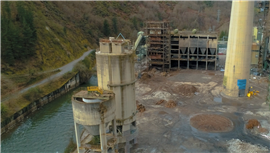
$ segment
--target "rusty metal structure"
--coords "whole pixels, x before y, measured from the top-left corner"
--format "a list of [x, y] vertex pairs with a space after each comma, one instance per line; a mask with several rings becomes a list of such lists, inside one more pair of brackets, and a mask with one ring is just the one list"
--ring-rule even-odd
[[169, 42], [170, 44], [169, 38], [170, 40], [170, 34], [169, 36], [170, 29], [169, 22], [167, 21], [148, 21], [144, 23], [145, 36], [146, 35], [148, 35], [148, 48], [147, 55], [149, 59], [151, 59], [149, 63], [151, 67], [152, 66], [155, 66], [162, 67], [163, 71], [166, 67], [169, 67], [171, 63], [170, 56], [170, 47]]
[[269, 1], [258, 1], [258, 7], [264, 15], [262, 20], [262, 24], [260, 28], [262, 29], [262, 36], [263, 38], [261, 42], [260, 43], [260, 47], [258, 65], [258, 72], [261, 73], [265, 70], [265, 71], [270, 72], [270, 31], [269, 33], [270, 25], [270, 18], [269, 5]]
[[195, 69], [216, 70], [217, 54], [217, 33], [205, 33], [199, 32], [195, 33], [190, 31], [180, 31], [176, 30], [172, 31], [170, 29], [170, 23], [167, 21], [148, 21], [144, 23], [145, 35], [148, 35], [148, 49], [147, 54], [149, 61], [149, 67], [161, 67], [163, 71], [167, 70], [176, 69]]

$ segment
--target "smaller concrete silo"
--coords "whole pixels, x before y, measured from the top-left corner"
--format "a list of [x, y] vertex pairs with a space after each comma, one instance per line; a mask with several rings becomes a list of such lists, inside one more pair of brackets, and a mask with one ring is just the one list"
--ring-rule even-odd
[[[77, 147], [78, 153], [85, 152], [89, 150], [93, 151], [104, 152], [104, 153], [108, 151], [108, 149], [115, 149], [114, 145], [116, 144], [116, 134], [115, 111], [115, 104], [113, 100], [114, 94], [109, 91], [105, 91], [101, 94], [97, 92], [91, 92], [84, 90], [79, 89], [79, 91], [75, 93], [72, 97], [72, 103], [74, 120], [76, 137]], [[87, 136], [83, 139], [89, 139], [85, 144], [81, 144], [81, 137], [82, 133], [79, 130], [78, 125], [82, 125], [86, 131], [85, 132]], [[100, 140], [100, 142], [93, 142], [96, 138]], [[110, 131], [108, 125], [110, 124], [113, 130]], [[109, 145], [108, 146], [109, 141], [114, 143]]]

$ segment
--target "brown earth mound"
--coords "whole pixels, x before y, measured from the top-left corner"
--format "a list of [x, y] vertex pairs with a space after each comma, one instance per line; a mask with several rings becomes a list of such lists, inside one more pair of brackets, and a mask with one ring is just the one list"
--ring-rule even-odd
[[167, 101], [162, 99], [155, 104], [158, 105], [159, 105], [163, 103], [164, 102], [165, 102]]
[[219, 115], [211, 114], [199, 114], [201, 115], [197, 115], [191, 118], [190, 121], [191, 126], [192, 126], [197, 129], [204, 132], [227, 132], [232, 130], [233, 128], [233, 123], [227, 118]]
[[184, 85], [180, 85], [177, 87], [177, 91], [180, 95], [185, 96], [190, 96], [194, 95], [194, 93], [198, 91], [197, 88], [192, 85], [186, 84], [182, 84]]
[[249, 129], [253, 129], [253, 128], [258, 126], [261, 127], [261, 125], [259, 121], [255, 119], [250, 119], [246, 125], [246, 128]]
[[157, 71], [156, 68], [154, 68], [150, 71], [153, 73], [155, 73]]
[[137, 109], [139, 112], [143, 112], [147, 109], [144, 108], [146, 107], [141, 104], [140, 104], [138, 106], [137, 104]]
[[169, 100], [165, 105], [165, 107], [169, 108], [173, 108], [177, 106], [175, 105], [177, 105], [175, 101], [171, 100]]
[[150, 77], [152, 76], [147, 73], [143, 73], [141, 77], [141, 80], [146, 80], [152, 78]]

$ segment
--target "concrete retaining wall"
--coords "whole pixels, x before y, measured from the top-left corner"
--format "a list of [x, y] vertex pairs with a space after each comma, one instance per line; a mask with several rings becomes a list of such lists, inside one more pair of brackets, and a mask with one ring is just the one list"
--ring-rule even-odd
[[24, 120], [27, 116], [31, 114], [37, 110], [41, 107], [55, 99], [60, 96], [64, 94], [74, 88], [80, 85], [80, 77], [78, 72], [77, 74], [64, 84], [63, 86], [47, 95], [31, 103], [30, 104], [19, 111], [17, 112], [13, 115], [5, 120], [1, 122], [1, 134], [5, 133], [9, 130], [13, 128], [17, 125], [24, 121]]

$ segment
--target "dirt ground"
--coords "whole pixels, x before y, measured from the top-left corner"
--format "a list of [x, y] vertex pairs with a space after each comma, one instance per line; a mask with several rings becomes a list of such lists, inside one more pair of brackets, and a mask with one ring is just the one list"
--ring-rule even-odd
[[[220, 94], [222, 88], [223, 72], [218, 71], [183, 70], [170, 72], [165, 75], [158, 71], [148, 71], [148, 73], [151, 77], [146, 81], [140, 80], [136, 82], [136, 99], [145, 107], [145, 111], [137, 113], [137, 125], [139, 132], [137, 139], [138, 143], [131, 148], [131, 152], [142, 153], [171, 152], [169, 153], [185, 152], [248, 152], [264, 152], [270, 152], [270, 133], [266, 134], [255, 134], [250, 132], [245, 126], [249, 119], [257, 119], [260, 123], [262, 127], [270, 131], [270, 117], [269, 104], [266, 103], [267, 87], [267, 78], [261, 78], [258, 80], [251, 79], [250, 84], [256, 90], [260, 91], [259, 95], [249, 98], [245, 97], [232, 99], [223, 97]], [[195, 128], [190, 125], [190, 119], [197, 114], [215, 114], [228, 118], [233, 124], [232, 130], [226, 132], [204, 132]], [[187, 94], [178, 88], [183, 85], [185, 86], [192, 86], [192, 90]], [[175, 101], [176, 107], [166, 107], [167, 101]], [[221, 102], [213, 99], [215, 98], [222, 99]], [[165, 102], [158, 102], [163, 99]], [[211, 120], [212, 124], [216, 121]], [[217, 123], [221, 122], [217, 119]]]

